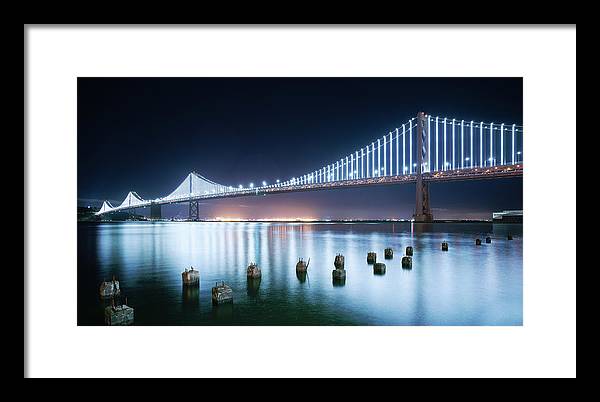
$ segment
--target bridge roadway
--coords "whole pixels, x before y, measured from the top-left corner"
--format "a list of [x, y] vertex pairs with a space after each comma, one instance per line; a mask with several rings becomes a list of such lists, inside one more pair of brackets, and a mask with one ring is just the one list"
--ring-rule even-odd
[[[235, 189], [227, 192], [201, 195], [195, 195], [176, 198], [147, 200], [137, 205], [116, 207], [109, 212], [114, 212], [149, 207], [153, 205], [162, 205], [189, 202], [199, 200], [216, 199], [264, 195], [296, 192], [358, 187], [368, 185], [383, 185], [411, 183], [416, 182], [416, 174], [408, 175], [386, 176], [371, 178], [352, 179], [339, 181], [282, 186], [274, 185], [241, 190]], [[436, 182], [461, 181], [516, 177], [523, 176], [523, 163], [518, 164], [489, 167], [483, 167], [465, 168], [427, 173], [423, 173], [423, 180], [432, 183]]]

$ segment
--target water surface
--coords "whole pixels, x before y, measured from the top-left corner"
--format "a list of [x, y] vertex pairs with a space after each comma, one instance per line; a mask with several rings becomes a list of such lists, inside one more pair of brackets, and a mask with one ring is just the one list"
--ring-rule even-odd
[[[128, 304], [135, 308], [135, 325], [522, 325], [522, 260], [523, 256], [522, 225], [374, 223], [217, 223], [195, 222], [125, 222], [121, 223], [78, 223], [78, 325], [103, 325], [103, 302], [98, 297], [98, 283], [115, 275], [119, 280]], [[234, 289], [234, 304], [214, 307], [211, 302], [211, 288], [218, 281], [224, 281]], [[332, 281], [333, 260], [337, 253], [345, 254], [346, 284], [336, 286]], [[200, 288], [184, 288], [181, 282], [181, 271], [190, 266], [200, 270]], [[375, 251], [379, 261], [387, 265], [386, 275], [376, 275], [366, 261], [367, 251]], [[249, 282], [246, 277], [246, 266], [255, 261], [262, 270], [262, 280]], [[407, 245], [414, 247], [413, 266], [411, 270], [402, 269], [400, 260]], [[295, 266], [299, 256], [311, 260], [306, 278], [296, 276]], [[383, 254], [385, 247], [394, 248], [394, 258], [386, 261]], [[441, 241], [449, 241], [449, 252], [441, 251]], [[482, 246], [474, 246], [477, 236], [483, 240]], [[515, 237], [511, 242], [505, 238], [509, 231]], [[492, 244], [485, 244], [485, 236], [492, 236]]]

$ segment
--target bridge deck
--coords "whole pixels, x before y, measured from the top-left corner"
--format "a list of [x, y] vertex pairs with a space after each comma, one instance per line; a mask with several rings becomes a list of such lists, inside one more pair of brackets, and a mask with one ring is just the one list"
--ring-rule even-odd
[[[353, 179], [340, 181], [282, 186], [276, 186], [258, 187], [254, 189], [234, 190], [229, 192], [201, 195], [195, 195], [172, 199], [160, 199], [150, 200], [134, 206], [117, 207], [105, 213], [107, 213], [148, 207], [152, 205], [161, 205], [181, 203], [199, 200], [216, 199], [264, 195], [297, 192], [359, 187], [369, 185], [384, 185], [412, 183], [416, 181], [416, 174], [409, 175], [386, 176], [371, 178]], [[423, 174], [423, 180], [430, 182], [460, 181], [515, 177], [522, 176], [523, 172], [523, 163], [519, 164], [490, 167], [464, 168]]]

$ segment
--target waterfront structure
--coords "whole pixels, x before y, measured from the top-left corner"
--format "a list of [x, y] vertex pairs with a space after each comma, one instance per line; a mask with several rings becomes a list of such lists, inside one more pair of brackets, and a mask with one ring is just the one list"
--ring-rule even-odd
[[506, 211], [496, 212], [492, 213], [493, 223], [523, 223], [523, 210], [504, 210]]

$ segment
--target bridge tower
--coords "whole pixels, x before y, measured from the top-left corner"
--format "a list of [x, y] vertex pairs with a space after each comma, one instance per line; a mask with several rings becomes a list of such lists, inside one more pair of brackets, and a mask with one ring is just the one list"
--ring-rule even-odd
[[[199, 215], [198, 200], [193, 200], [189, 202], [189, 210], [188, 219], [191, 221], [198, 221], [199, 219]], [[196, 172], [193, 172], [188, 175], [189, 185], [189, 193], [190, 197], [192, 196], [194, 192], [193, 183], [193, 176]]]
[[198, 207], [199, 203], [196, 199], [195, 201], [190, 201], [189, 204], [189, 220], [192, 221], [198, 221], [199, 219], [199, 209]]
[[426, 161], [429, 151], [429, 135], [427, 122], [428, 116], [422, 111], [417, 114], [417, 156], [416, 187], [416, 207], [414, 217], [415, 222], [433, 222], [433, 216], [430, 207], [429, 187], [427, 181], [423, 179], [423, 162]]

